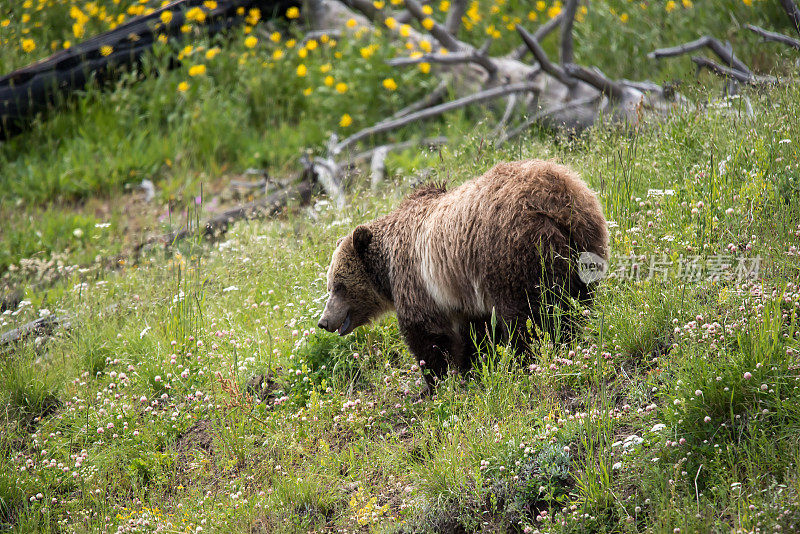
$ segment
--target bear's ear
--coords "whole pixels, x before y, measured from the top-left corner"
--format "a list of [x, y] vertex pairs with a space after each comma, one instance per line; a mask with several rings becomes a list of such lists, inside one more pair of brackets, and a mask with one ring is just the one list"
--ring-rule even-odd
[[359, 256], [363, 256], [372, 240], [373, 235], [370, 229], [363, 225], [356, 227], [353, 233], [353, 245], [356, 252]]

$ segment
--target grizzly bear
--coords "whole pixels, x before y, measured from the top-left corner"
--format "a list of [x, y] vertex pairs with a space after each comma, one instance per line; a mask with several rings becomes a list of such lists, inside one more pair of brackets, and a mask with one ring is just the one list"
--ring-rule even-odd
[[576, 301], [590, 303], [594, 284], [578, 271], [579, 256], [590, 252], [601, 264], [609, 259], [608, 228], [598, 199], [582, 180], [568, 168], [550, 161], [529, 160], [498, 164], [484, 174], [449, 191], [442, 185], [425, 185], [412, 192], [394, 212], [357, 227], [337, 243], [326, 278], [329, 297], [318, 326], [343, 336], [387, 311], [396, 311], [399, 329], [415, 358], [428, 369], [426, 380], [429, 387], [447, 371], [448, 364], [461, 372], [470, 369], [478, 345], [490, 335], [506, 341], [527, 343], [528, 319], [555, 337], [569, 338], [576, 322], [558, 319], [571, 314], [558, 314]]

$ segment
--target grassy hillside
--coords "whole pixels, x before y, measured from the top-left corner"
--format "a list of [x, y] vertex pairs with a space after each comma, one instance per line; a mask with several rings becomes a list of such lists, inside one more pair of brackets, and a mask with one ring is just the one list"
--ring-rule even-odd
[[[382, 35], [342, 41], [335, 76], [349, 87], [342, 95], [319, 79], [310, 96], [271, 101], [277, 87], [305, 82], [327, 62], [322, 45], [306, 54], [307, 76], [296, 76], [300, 58], [261, 68], [266, 53], [284, 45], [260, 42], [254, 51], [241, 36], [192, 48], [199, 59], [218, 46], [203, 75], [188, 78], [188, 67], [139, 82], [127, 78], [109, 93], [91, 90], [28, 134], [0, 147], [4, 261], [25, 292], [21, 305], [0, 315], [2, 332], [40, 316], [70, 314], [74, 328], [14, 346], [0, 355], [0, 529], [18, 532], [735, 532], [791, 532], [800, 528], [800, 363], [799, 153], [800, 91], [792, 86], [748, 93], [756, 114], [750, 119], [737, 106], [697, 105], [634, 133], [603, 125], [577, 138], [534, 132], [499, 150], [486, 139], [495, 121], [491, 112], [473, 111], [418, 129], [417, 136], [445, 131], [461, 140], [437, 152], [405, 151], [388, 159], [391, 180], [374, 193], [358, 175], [343, 212], [321, 197], [309, 207], [292, 207], [275, 220], [237, 224], [221, 243], [186, 242], [173, 254], [157, 253], [113, 271], [75, 269], [55, 284], [42, 284], [25, 266], [91, 264], [95, 256], [110, 256], [128, 246], [121, 236], [168, 224], [205, 185], [213, 190], [184, 216], [205, 214], [222, 179], [254, 165], [287, 170], [302, 147], [319, 146], [330, 131], [351, 131], [412, 100], [432, 86], [422, 71], [409, 72], [408, 89], [385, 90], [381, 59], [395, 52]], [[433, 398], [419, 399], [422, 372], [401, 341], [393, 316], [343, 338], [314, 329], [326, 297], [324, 273], [336, 240], [361, 222], [387, 212], [411, 189], [420, 174], [457, 185], [502, 160], [552, 157], [573, 166], [598, 193], [612, 229], [612, 277], [602, 282], [584, 331], [573, 346], [540, 341], [526, 360], [503, 346], [483, 347], [481, 362], [470, 375], [448, 377]], [[160, 188], [155, 205], [146, 205], [123, 188], [147, 176]], [[719, 92], [713, 83], [688, 92], [701, 103]], [[633, 2], [626, 25], [656, 4]], [[719, 6], [739, 15], [763, 4]], [[701, 6], [690, 2], [668, 11], [671, 17]], [[753, 59], [761, 48], [750, 47], [739, 55]], [[346, 111], [355, 124], [337, 126]], [[610, 72], [611, 54], [597, 57]]]

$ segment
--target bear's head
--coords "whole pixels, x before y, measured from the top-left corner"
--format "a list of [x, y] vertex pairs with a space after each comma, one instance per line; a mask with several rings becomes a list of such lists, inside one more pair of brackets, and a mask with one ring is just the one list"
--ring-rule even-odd
[[381, 294], [375, 282], [374, 247], [371, 253], [372, 231], [366, 226], [362, 225], [355, 228], [353, 233], [339, 240], [327, 273], [327, 289], [329, 296], [318, 326], [330, 332], [336, 332], [342, 337], [391, 309], [392, 305], [388, 298]]

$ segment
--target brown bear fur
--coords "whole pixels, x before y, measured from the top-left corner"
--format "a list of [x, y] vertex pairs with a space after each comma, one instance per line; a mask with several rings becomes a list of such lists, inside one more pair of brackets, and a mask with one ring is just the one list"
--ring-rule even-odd
[[598, 200], [582, 180], [566, 167], [549, 161], [531, 160], [500, 163], [484, 174], [450, 191], [439, 185], [426, 185], [412, 192], [395, 211], [357, 228], [337, 244], [328, 273], [327, 288], [330, 296], [318, 326], [344, 335], [383, 313], [395, 310], [399, 327], [412, 353], [430, 369], [429, 382], [445, 373], [448, 363], [459, 370], [468, 370], [475, 352], [475, 339], [484, 339], [494, 312], [501, 337], [524, 337], [528, 318], [544, 329], [554, 329], [547, 319], [554, 308], [567, 301], [565, 295], [587, 302], [591, 300], [592, 288], [581, 281], [576, 270], [577, 254], [587, 250], [608, 261], [609, 251], [607, 224]]

